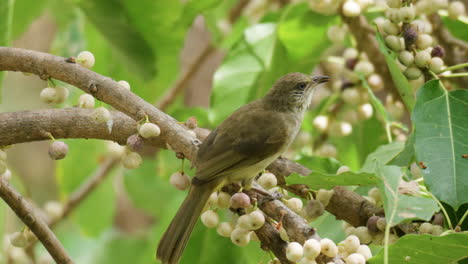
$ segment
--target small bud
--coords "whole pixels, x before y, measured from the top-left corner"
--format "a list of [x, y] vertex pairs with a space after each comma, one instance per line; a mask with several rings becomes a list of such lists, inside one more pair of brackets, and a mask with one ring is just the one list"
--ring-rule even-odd
[[445, 54], [445, 50], [439, 45], [438, 45], [434, 47], [433, 48], [431, 52], [431, 56], [434, 57], [438, 57], [443, 58]]
[[307, 258], [303, 258], [298, 262], [296, 263], [301, 264], [317, 264], [317, 262], [315, 260]]
[[329, 203], [332, 196], [333, 196], [334, 192], [333, 190], [319, 189], [316, 196], [316, 200], [322, 203], [322, 204], [325, 208]]
[[262, 174], [257, 181], [262, 187], [266, 189], [270, 189], [276, 186], [277, 184], [277, 179], [275, 175], [267, 172]]
[[365, 120], [370, 119], [373, 115], [373, 108], [371, 104], [370, 103], [366, 103], [361, 105], [358, 107], [358, 113], [359, 117]]
[[382, 79], [380, 75], [376, 74], [371, 74], [368, 78], [367, 80], [369, 85], [372, 90], [372, 91], [376, 92], [380, 91], [384, 88], [384, 84]]
[[183, 172], [175, 172], [177, 173], [173, 173], [170, 177], [170, 184], [180, 190], [186, 190], [190, 185], [190, 179], [187, 174], [186, 174]]
[[406, 66], [410, 66], [414, 61], [414, 57], [412, 53], [408, 51], [404, 50], [405, 51], [401, 51], [398, 56], [398, 60], [404, 65]]
[[292, 243], [289, 243], [286, 249], [286, 255], [287, 259], [293, 262], [296, 262], [300, 260], [303, 256], [303, 249], [301, 245], [299, 243], [295, 242], [290, 242]]
[[247, 194], [243, 193], [237, 193], [232, 196], [230, 201], [231, 205], [230, 207], [234, 208], [235, 209], [242, 208], [246, 208], [250, 206], [251, 205], [250, 198]]
[[303, 210], [304, 216], [305, 214], [306, 219], [311, 220], [312, 220], [320, 216], [324, 213], [324, 208], [323, 204], [319, 201], [315, 200], [309, 200]]
[[378, 188], [374, 187], [375, 188], [371, 188], [368, 192], [368, 196], [372, 198], [377, 202], [380, 202], [382, 199], [380, 191]]
[[69, 150], [67, 144], [62, 141], [53, 141], [49, 147], [48, 152], [49, 156], [54, 160], [59, 160], [65, 158]]
[[385, 20], [382, 26], [383, 27], [383, 31], [388, 35], [398, 35], [400, 31], [400, 29], [398, 25], [394, 23], [389, 20]]
[[144, 138], [148, 138], [155, 137], [159, 136], [161, 132], [159, 126], [155, 125], [157, 124], [149, 123], [144, 123], [144, 124], [140, 126], [138, 131], [140, 135]]
[[427, 66], [431, 59], [431, 56], [429, 52], [424, 50], [422, 51], [421, 51], [416, 54], [414, 62], [418, 67], [423, 68]]
[[376, 216], [375, 215], [370, 217], [369, 218], [367, 222], [367, 225], [366, 225], [369, 231], [374, 234], [378, 232], [379, 232], [379, 227], [378, 229], [377, 222], [382, 218], [378, 216]]
[[431, 234], [433, 231], [433, 225], [431, 223], [425, 222], [421, 224], [419, 228], [419, 233], [422, 234]]
[[225, 209], [230, 207], [230, 205], [231, 195], [225, 192], [220, 192], [217, 197], [217, 207], [221, 209]]
[[355, 253], [354, 253], [350, 255], [346, 258], [346, 264], [365, 264], [366, 262], [365, 258], [361, 254]]
[[418, 68], [413, 66], [409, 66], [404, 72], [404, 75], [410, 80], [415, 80], [419, 78], [422, 74], [421, 70]]
[[397, 8], [401, 7], [402, 1], [400, 0], [386, 0], [387, 5], [391, 8]]
[[359, 61], [356, 65], [354, 69], [355, 72], [362, 74], [367, 77], [368, 76], [374, 72], [374, 68], [373, 64], [367, 61]]
[[320, 115], [315, 118], [314, 117], [313, 123], [314, 127], [318, 129], [319, 131], [323, 132], [327, 130], [329, 123], [328, 117], [323, 115]]
[[211, 210], [208, 210], [201, 214], [201, 220], [204, 225], [209, 228], [213, 228], [217, 226], [219, 222], [219, 217], [217, 213], [215, 211]]
[[95, 59], [93, 54], [91, 52], [87, 51], [83, 51], [79, 53], [76, 59], [77, 63], [84, 67], [88, 68], [89, 69], [93, 67], [95, 63]]
[[217, 228], [217, 232], [220, 236], [225, 237], [230, 237], [234, 229], [231, 223], [227, 222], [223, 222], [219, 224]]
[[404, 27], [403, 32], [403, 38], [407, 47], [409, 47], [416, 43], [416, 42], [418, 38], [419, 34], [415, 26], [409, 25], [408, 25]]
[[63, 211], [63, 204], [57, 201], [48, 201], [44, 206], [44, 210], [51, 219], [57, 219], [61, 217], [62, 217]]
[[24, 234], [24, 232], [16, 232], [12, 234], [9, 237], [11, 245], [12, 245], [15, 247], [23, 248], [28, 246], [29, 242], [28, 242], [26, 237]]
[[433, 41], [431, 36], [427, 34], [420, 34], [417, 39], [416, 42], [416, 44], [417, 48], [423, 50], [431, 46]]
[[321, 146], [316, 150], [316, 154], [319, 156], [326, 157], [336, 157], [337, 153], [336, 146], [335, 148], [332, 144], [326, 143]]
[[130, 85], [127, 81], [123, 80], [121, 80], [117, 82], [119, 85], [128, 90], [132, 89], [131, 88]]
[[321, 246], [320, 242], [315, 239], [310, 239], [306, 241], [305, 242], [303, 248], [304, 257], [312, 260], [314, 259], [320, 254], [321, 250]]
[[400, 38], [394, 35], [390, 35], [386, 37], [385, 38], [385, 42], [389, 48], [395, 51], [399, 51], [403, 50], [404, 46], [402, 46], [402, 42], [401, 42]]
[[381, 231], [385, 231], [385, 230], [387, 223], [385, 218], [382, 217], [378, 219], [376, 223], [377, 228]]
[[354, 234], [358, 237], [361, 242], [361, 243], [366, 244], [370, 243], [372, 241], [372, 237], [369, 232], [366, 226], [360, 226], [356, 228]]
[[325, 238], [320, 241], [321, 249], [321, 253], [322, 253], [327, 256], [332, 258], [336, 256], [338, 252], [338, 249], [335, 243], [331, 240], [327, 238]]
[[399, 9], [398, 13], [402, 22], [408, 23], [414, 20], [415, 16], [415, 10], [413, 6], [406, 6]]
[[358, 57], [359, 53], [357, 50], [358, 49], [352, 48], [346, 48], [343, 54], [344, 59], [347, 60], [352, 59], [356, 59]]
[[346, 251], [350, 254], [356, 252], [360, 244], [360, 241], [358, 237], [354, 235], [349, 235], [344, 241], [344, 247]]
[[43, 103], [51, 104], [56, 102], [57, 98], [57, 93], [55, 89], [50, 87], [46, 87], [41, 91], [40, 96], [41, 101], [45, 102]]
[[62, 86], [57, 86], [56, 88], [55, 86], [56, 94], [56, 101], [53, 103], [59, 104], [64, 103], [67, 98], [68, 98], [69, 94], [69, 93], [68, 89]]
[[79, 98], [78, 102], [78, 106], [82, 108], [89, 109], [93, 109], [95, 105], [95, 101], [94, 97], [89, 94], [82, 94]]
[[243, 246], [247, 245], [250, 241], [250, 234], [249, 230], [247, 230], [240, 228], [235, 228], [232, 232], [230, 238], [231, 236], [231, 240], [235, 245], [239, 246]]
[[338, 175], [343, 173], [351, 171], [349, 170], [351, 169], [347, 166], [340, 166], [337, 171], [336, 174]]
[[119, 158], [123, 156], [125, 153], [125, 147], [120, 145], [117, 143], [112, 141], [108, 141], [107, 144], [107, 151], [110, 156], [115, 158]]
[[298, 213], [302, 210], [303, 206], [302, 200], [294, 197], [284, 201], [285, 204], [293, 211], [297, 213]]
[[256, 230], [262, 227], [265, 223], [265, 219], [264, 215], [261, 211], [257, 210], [255, 210], [249, 214], [251, 221], [251, 230]]
[[401, 22], [399, 13], [399, 9], [395, 8], [389, 8], [385, 10], [385, 15], [388, 19], [394, 23], [397, 23]]
[[143, 148], [144, 143], [142, 138], [137, 134], [134, 134], [130, 136], [127, 138], [126, 146], [127, 144], [128, 149], [134, 152], [138, 152], [142, 150]]
[[352, 0], [348, 0], [343, 4], [342, 11], [344, 16], [349, 17], [355, 17], [360, 15], [361, 13], [361, 7], [359, 4]]
[[129, 169], [133, 169], [137, 168], [141, 165], [142, 161], [142, 159], [140, 155], [138, 153], [134, 152], [128, 152], [130, 153], [125, 153], [123, 157], [122, 158], [122, 163], [125, 168]]
[[217, 206], [218, 192], [212, 192], [210, 196], [207, 203], [208, 203], [209, 206], [216, 208]]
[[429, 68], [432, 72], [436, 73], [440, 73], [442, 71], [444, 64], [443, 60], [439, 57], [432, 57], [429, 63]]
[[110, 111], [103, 107], [99, 107], [95, 109], [94, 110], [92, 114], [92, 119], [93, 119], [97, 122], [101, 123], [105, 123], [110, 120], [111, 120], [112, 117]]
[[450, 3], [448, 7], [448, 14], [450, 18], [454, 19], [458, 19], [458, 17], [463, 16], [465, 13], [465, 6], [463, 2], [459, 1], [454, 1]]
[[349, 88], [344, 90], [341, 96], [344, 102], [351, 104], [358, 104], [360, 101], [361, 100], [359, 90], [358, 92], [357, 88]]
[[370, 259], [372, 256], [371, 250], [370, 250], [369, 246], [365, 245], [360, 245], [357, 250], [356, 253], [361, 254], [365, 259], [366, 260]]
[[253, 230], [252, 227], [252, 220], [249, 214], [246, 214], [242, 215], [238, 218], [236, 227], [241, 228], [247, 230]]

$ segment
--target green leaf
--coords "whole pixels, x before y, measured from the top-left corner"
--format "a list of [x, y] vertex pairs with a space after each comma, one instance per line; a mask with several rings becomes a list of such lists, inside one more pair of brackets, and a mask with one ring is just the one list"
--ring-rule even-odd
[[[57, 169], [57, 180], [62, 196], [67, 197], [92, 175], [99, 165], [97, 161], [102, 154], [102, 142], [95, 140], [81, 141], [83, 140], [66, 140], [70, 150], [66, 159], [58, 162]], [[112, 185], [112, 175], [109, 175], [74, 211], [73, 216], [83, 232], [91, 236], [97, 236], [112, 224], [115, 210], [115, 196], [114, 189]]]
[[[5, 0], [0, 3], [0, 46], [9, 46], [11, 37], [12, 26], [13, 22], [13, 16], [14, 12], [15, 0]], [[5, 72], [0, 70], [0, 103], [2, 99], [2, 85]]]
[[384, 40], [381, 34], [377, 32], [377, 39], [379, 46], [380, 50], [384, 56], [389, 70], [396, 87], [405, 104], [411, 112], [414, 106], [415, 102], [414, 95], [412, 91], [412, 88], [407, 79], [401, 71], [398, 66], [396, 62], [396, 55], [386, 47]]
[[344, 186], [364, 186], [373, 185], [377, 183], [377, 178], [374, 174], [362, 172], [346, 172], [338, 175], [334, 174], [330, 174], [318, 172], [312, 172], [310, 175], [304, 176], [297, 174], [290, 175], [287, 179], [287, 184], [304, 184], [308, 185], [311, 189], [330, 189], [334, 187], [339, 185]]
[[[388, 263], [395, 264], [406, 264], [429, 263], [445, 264], [454, 263], [468, 257], [468, 235], [463, 233], [456, 233], [442, 236], [422, 235], [406, 235], [401, 238], [394, 244], [389, 246]], [[382, 249], [379, 254], [369, 260], [369, 263], [374, 264], [384, 263], [384, 254]]]
[[[325, 33], [325, 25], [336, 23], [336, 17], [327, 17], [311, 12], [305, 3], [289, 6], [281, 16], [270, 16], [269, 23], [257, 24], [246, 29], [243, 36], [231, 49], [222, 65], [215, 74], [212, 102], [216, 123], [224, 119], [237, 108], [250, 101], [263, 96], [272, 86], [277, 79], [290, 72], [309, 72], [320, 59], [319, 54], [328, 46], [329, 42]], [[301, 53], [295, 53], [290, 49], [298, 43], [302, 43], [295, 48], [301, 48]], [[288, 34], [289, 31], [301, 32], [301, 34], [293, 35]]]
[[414, 151], [414, 147], [415, 137], [413, 132], [409, 137], [405, 143], [404, 149], [394, 158], [389, 162], [389, 165], [395, 165], [405, 167], [410, 165], [410, 164], [414, 159], [415, 152]]
[[310, 223], [317, 231], [320, 237], [325, 237], [330, 239], [334, 241], [343, 241], [346, 237], [342, 227], [343, 221], [339, 220], [333, 215], [325, 211], [323, 215], [314, 220]]
[[461, 155], [467, 154], [468, 140], [468, 91], [464, 90], [459, 90], [448, 92], [443, 88], [438, 80], [434, 80], [426, 83], [418, 92], [416, 105], [412, 115], [412, 119], [415, 127], [415, 149], [416, 157], [418, 162], [423, 162], [427, 168], [422, 170], [425, 181], [431, 192], [439, 199], [447, 203], [456, 209], [463, 204], [468, 202], [468, 194], [467, 190], [468, 182], [468, 160]]
[[94, 251], [93, 257], [86, 263], [95, 264], [125, 264], [129, 263], [136, 264], [145, 264], [151, 262], [154, 258], [154, 246], [147, 238], [143, 237], [132, 236], [115, 232], [112, 232], [105, 235], [98, 247]]
[[363, 166], [362, 167], [361, 171], [368, 172], [375, 172], [377, 163], [383, 165], [387, 164], [403, 151], [404, 147], [404, 142], [394, 142], [389, 144], [383, 145], [377, 148], [373, 153], [369, 154]]
[[[50, 2], [50, 0], [37, 1], [31, 0], [3, 0], [1, 5], [8, 2], [14, 2], [13, 24], [11, 29], [11, 33], [13, 38], [17, 38], [24, 33], [33, 21], [43, 14], [45, 8]], [[0, 17], [5, 18], [2, 14]], [[2, 29], [0, 32], [4, 32]]]
[[316, 172], [329, 173], [336, 173], [336, 172], [341, 165], [338, 161], [332, 158], [328, 158], [315, 156], [302, 155], [297, 159], [295, 160], [296, 162], [301, 164], [306, 167]]
[[468, 19], [465, 17], [459, 17], [461, 18], [455, 20], [446, 16], [441, 16], [443, 23], [454, 37], [455, 37], [466, 42], [468, 42], [468, 32], [466, 29], [468, 26]]
[[255, 82], [260, 72], [266, 69], [265, 62], [271, 55], [271, 51], [273, 47], [273, 41], [275, 37], [276, 24], [258, 24], [247, 29], [244, 33], [242, 40], [235, 45], [226, 57], [222, 65], [219, 67], [214, 76], [214, 80], [212, 98], [212, 108], [216, 115], [215, 120], [219, 121], [223, 120], [236, 109], [244, 104], [248, 101], [250, 90]]
[[[88, 18], [108, 41], [120, 52], [121, 56], [125, 58], [125, 63], [127, 68], [132, 69], [143, 77], [148, 79], [154, 76], [156, 72], [156, 57], [154, 49], [148, 41], [138, 29], [132, 25], [133, 23], [132, 18], [124, 7], [121, 1], [114, 0], [110, 1], [106, 0], [84, 0], [80, 2], [80, 6]], [[133, 6], [144, 6], [141, 0], [139, 4]], [[139, 15], [143, 17], [144, 13]]]
[[[329, 26], [337, 22], [337, 16], [329, 16], [314, 12], [307, 6], [307, 3], [300, 3], [289, 8], [280, 23], [278, 30], [278, 38], [283, 44], [290, 58], [294, 60], [301, 60], [306, 57], [310, 60], [318, 61], [320, 58], [320, 53], [330, 44], [328, 40], [325, 36]], [[303, 41], [308, 40], [306, 43]]]
[[403, 173], [401, 168], [397, 166], [381, 166], [376, 160], [376, 173], [379, 179], [377, 186], [381, 192], [387, 223], [391, 226], [395, 225], [407, 219], [418, 219], [427, 220], [431, 219], [432, 215], [439, 210], [439, 209], [435, 201], [429, 198], [423, 197], [418, 197], [403, 195], [398, 193], [398, 187], [402, 177]]

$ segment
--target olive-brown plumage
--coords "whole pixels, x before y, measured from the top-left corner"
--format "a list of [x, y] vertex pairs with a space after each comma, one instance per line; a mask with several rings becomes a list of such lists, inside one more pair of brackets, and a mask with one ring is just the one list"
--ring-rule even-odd
[[195, 162], [196, 174], [192, 181], [192, 186], [187, 197], [182, 204], [160, 242], [157, 251], [157, 258], [164, 264], [174, 264], [178, 263], [192, 231], [210, 195], [222, 185], [233, 182], [249, 182], [284, 152], [293, 141], [299, 130], [306, 110], [310, 103], [313, 92], [313, 87], [330, 79], [326, 76], [310, 77], [301, 73], [290, 73], [279, 79], [265, 97], [250, 103], [238, 109], [215, 129], [210, 134], [201, 145]]

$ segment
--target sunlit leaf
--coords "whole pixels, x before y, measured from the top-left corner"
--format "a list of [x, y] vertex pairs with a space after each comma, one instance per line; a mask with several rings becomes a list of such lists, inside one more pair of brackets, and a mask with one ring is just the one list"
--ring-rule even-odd
[[468, 202], [468, 160], [462, 156], [467, 154], [468, 142], [468, 90], [458, 90], [449, 92], [443, 88], [438, 80], [434, 80], [426, 83], [419, 91], [417, 97], [417, 103], [413, 112], [412, 117], [415, 128], [415, 150], [417, 161], [423, 163], [426, 169], [423, 169], [423, 175], [426, 183], [432, 193], [439, 199], [449, 204], [456, 209], [463, 204]]

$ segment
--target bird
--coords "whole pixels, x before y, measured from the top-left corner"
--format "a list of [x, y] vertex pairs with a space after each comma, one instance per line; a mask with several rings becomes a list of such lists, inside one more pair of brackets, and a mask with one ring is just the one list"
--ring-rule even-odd
[[211, 194], [228, 183], [241, 182], [245, 185], [250, 182], [289, 147], [299, 132], [305, 113], [309, 106], [316, 86], [331, 79], [327, 76], [311, 76], [298, 72], [287, 74], [276, 81], [272, 88], [264, 96], [241, 107], [235, 111], [216, 128], [212, 131], [200, 146], [194, 163], [196, 170], [188, 194], [160, 241], [156, 253], [156, 258], [160, 260], [162, 264], [178, 264], [196, 223], [204, 208]]

